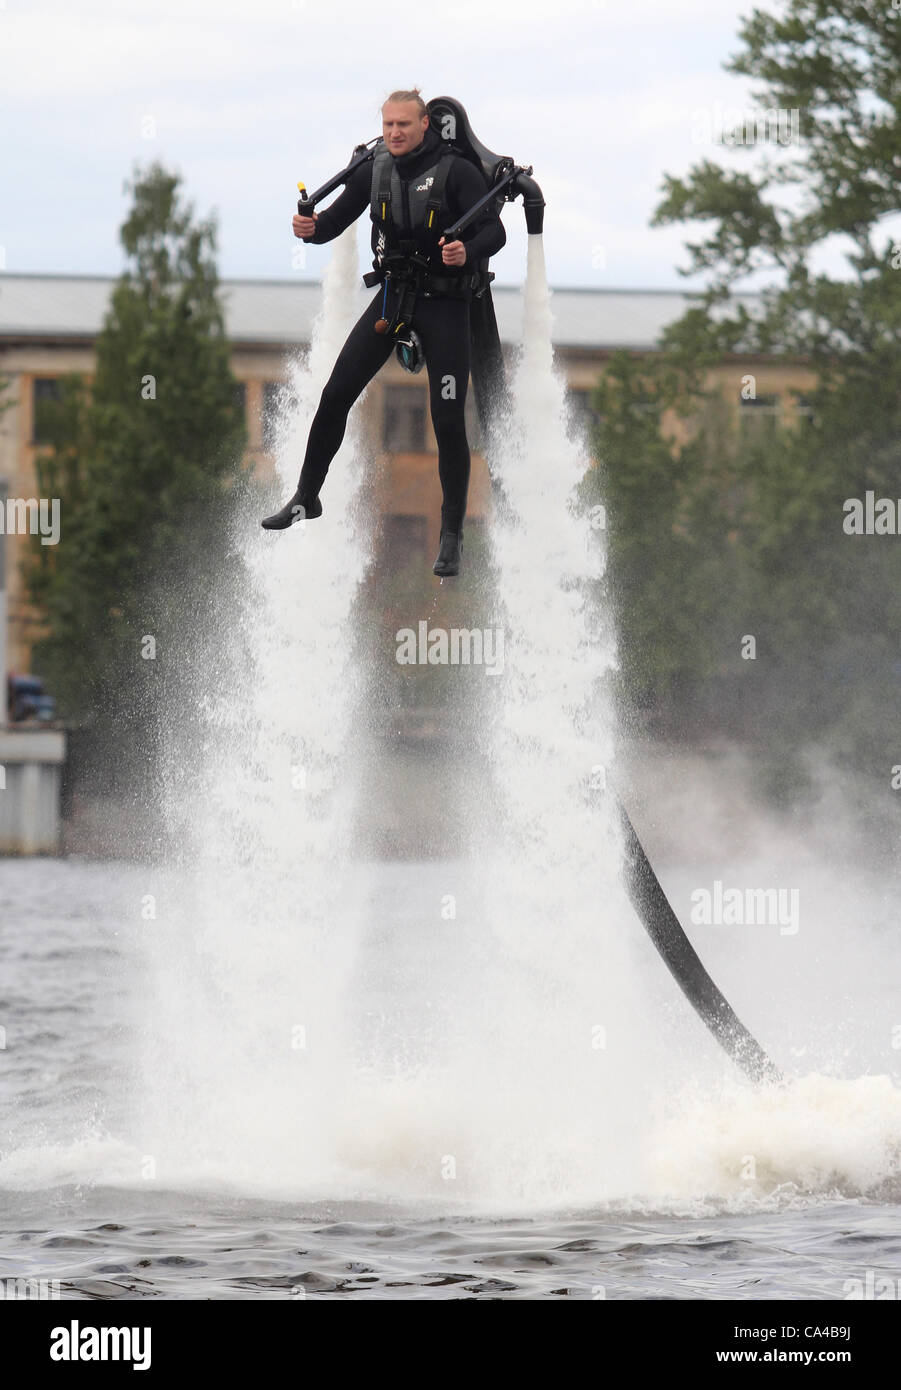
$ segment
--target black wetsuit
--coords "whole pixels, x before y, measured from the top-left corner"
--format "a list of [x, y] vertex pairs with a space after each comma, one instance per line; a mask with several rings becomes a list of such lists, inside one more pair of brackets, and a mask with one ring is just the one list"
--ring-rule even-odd
[[[460, 532], [465, 513], [471, 458], [463, 419], [470, 368], [469, 308], [467, 299], [437, 295], [417, 298], [413, 326], [421, 341], [429, 378], [431, 415], [438, 446], [439, 473], [443, 494], [442, 529]], [[350, 334], [337, 359], [312, 423], [299, 483], [300, 494], [316, 497], [343, 439], [349, 410], [377, 371], [386, 362], [395, 346], [391, 339], [374, 331], [375, 322], [382, 317], [391, 319], [397, 306], [397, 289], [390, 281], [386, 289], [382, 284]], [[467, 261], [458, 268], [443, 263], [437, 235], [418, 228], [413, 232], [419, 251], [428, 256], [431, 272], [446, 278], [469, 277], [480, 260], [496, 253], [507, 241], [500, 218], [489, 213], [470, 225], [460, 237], [467, 247]], [[315, 234], [304, 241], [320, 244], [335, 238], [371, 204], [372, 165], [367, 164], [354, 171], [335, 203], [318, 215]], [[471, 208], [488, 189], [481, 172], [462, 155], [454, 159], [445, 185], [446, 218], [441, 218], [445, 227]], [[445, 147], [442, 138], [429, 128], [421, 145], [404, 156], [392, 157], [403, 182], [412, 181], [434, 164]], [[372, 244], [375, 253], [379, 231], [373, 221]], [[454, 379], [453, 389], [448, 389], [448, 376]]]

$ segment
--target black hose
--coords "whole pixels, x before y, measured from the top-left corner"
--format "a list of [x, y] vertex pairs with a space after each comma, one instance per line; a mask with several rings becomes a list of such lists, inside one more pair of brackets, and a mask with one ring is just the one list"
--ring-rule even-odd
[[741, 1021], [707, 972], [677, 918], [649, 862], [625, 808], [618, 801], [625, 841], [625, 878], [627, 890], [634, 907], [657, 950], [675, 980], [699, 1016], [723, 1048], [753, 1081], [779, 1083], [785, 1079]]

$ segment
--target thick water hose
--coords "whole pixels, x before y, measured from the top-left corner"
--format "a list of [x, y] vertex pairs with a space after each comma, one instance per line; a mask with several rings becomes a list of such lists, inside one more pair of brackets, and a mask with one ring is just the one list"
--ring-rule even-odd
[[707, 972], [682, 927], [664, 892], [622, 803], [617, 799], [624, 839], [625, 879], [626, 887], [634, 907], [657, 950], [675, 980], [701, 1019], [731, 1058], [755, 1082], [780, 1083], [784, 1078], [753, 1036], [741, 1022], [725, 997]]

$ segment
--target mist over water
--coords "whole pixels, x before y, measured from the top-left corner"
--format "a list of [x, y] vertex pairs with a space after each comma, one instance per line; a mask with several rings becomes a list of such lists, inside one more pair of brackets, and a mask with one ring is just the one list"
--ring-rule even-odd
[[[886, 1057], [897, 939], [873, 934], [871, 904], [858, 885], [856, 905], [864, 924], [853, 941], [856, 1046], [843, 1052], [829, 1023], [847, 1002], [823, 993], [849, 921], [810, 891], [799, 937], [690, 933], [714, 976], [763, 1045], [797, 1082], [757, 1090], [740, 1078], [678, 992], [630, 908], [621, 883], [619, 836], [605, 782], [619, 780], [617, 738], [607, 681], [617, 655], [603, 590], [604, 536], [573, 502], [587, 460], [567, 429], [563, 381], [553, 369], [552, 314], [540, 237], [529, 236], [522, 347], [512, 379], [513, 412], [490, 464], [502, 498], [490, 526], [497, 620], [504, 633], [504, 672], [487, 680], [473, 736], [489, 773], [468, 799], [485, 807], [466, 851], [441, 861], [383, 864], [360, 851], [363, 770], [373, 757], [359, 594], [373, 551], [365, 484], [371, 464], [353, 425], [330, 471], [322, 519], [274, 536], [245, 525], [237, 542], [231, 608], [214, 607], [195, 637], [193, 669], [161, 721], [167, 740], [162, 768], [172, 853], [167, 864], [128, 869], [111, 913], [131, 922], [119, 945], [123, 980], [115, 1093], [29, 1134], [27, 1148], [0, 1156], [0, 1184], [37, 1188], [65, 1182], [227, 1194], [281, 1201], [363, 1201], [478, 1214], [609, 1207], [642, 1212], [737, 1210], [865, 1195], [897, 1200], [901, 1103]], [[296, 364], [278, 445], [279, 500], [292, 493], [317, 397], [358, 310], [354, 232], [337, 241], [308, 360]], [[697, 868], [660, 873], [684, 924]], [[878, 995], [879, 1027], [863, 1041], [861, 1014]], [[764, 859], [736, 867], [731, 880], [771, 872]], [[455, 714], [471, 720], [474, 707], [461, 692]]]

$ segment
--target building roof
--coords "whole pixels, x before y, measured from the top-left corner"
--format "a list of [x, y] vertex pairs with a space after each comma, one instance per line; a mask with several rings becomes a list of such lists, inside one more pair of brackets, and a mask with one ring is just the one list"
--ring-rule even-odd
[[[553, 337], [556, 347], [598, 351], [617, 348], [650, 350], [658, 345], [663, 327], [679, 318], [698, 296], [677, 290], [580, 289], [562, 288], [552, 292]], [[91, 339], [99, 333], [115, 281], [115, 277], [7, 273], [0, 275], [0, 340]], [[222, 280], [228, 338], [236, 344], [276, 347], [307, 343], [322, 295], [319, 281]], [[521, 339], [522, 299], [519, 287], [494, 285], [492, 289], [501, 340], [515, 343]], [[736, 296], [751, 308], [760, 298], [751, 294]], [[360, 288], [359, 297], [361, 311], [370, 293]]]

